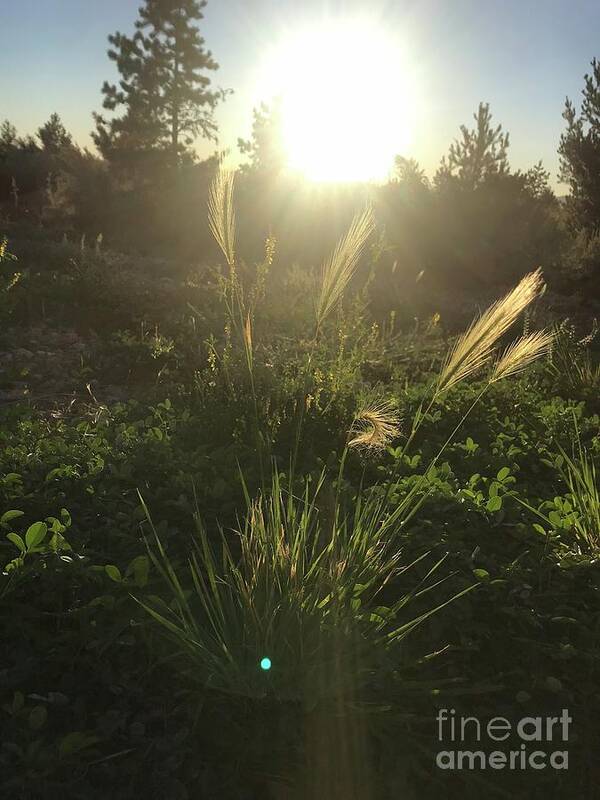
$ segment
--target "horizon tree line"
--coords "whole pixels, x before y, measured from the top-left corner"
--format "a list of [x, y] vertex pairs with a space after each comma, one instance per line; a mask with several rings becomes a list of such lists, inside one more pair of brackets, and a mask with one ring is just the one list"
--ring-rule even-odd
[[[109, 36], [108, 58], [117, 66], [118, 82], [102, 84], [103, 112], [93, 114], [95, 126], [92, 136], [101, 158], [76, 144], [56, 112], [32, 135], [21, 136], [7, 119], [0, 126], [0, 203], [14, 214], [27, 207], [23, 199], [34, 197], [33, 205], [44, 221], [70, 220], [75, 227], [112, 226], [106, 210], [89, 195], [116, 197], [123, 231], [143, 218], [160, 220], [161, 206], [171, 204], [174, 217], [203, 195], [194, 181], [206, 185], [218, 161], [218, 153], [199, 163], [193, 145], [198, 136], [217, 143], [218, 128], [213, 112], [232, 90], [213, 87], [211, 76], [219, 67], [200, 32], [206, 0], [143, 0], [132, 37], [118, 31]], [[400, 154], [395, 158], [393, 178], [380, 194], [387, 231], [392, 239], [415, 239], [415, 226], [440, 228], [440, 250], [456, 239], [455, 253], [460, 253], [460, 242], [469, 237], [479, 245], [470, 247], [471, 258], [499, 259], [505, 256], [504, 238], [521, 236], [524, 259], [538, 254], [540, 241], [554, 242], [550, 229], [558, 223], [557, 202], [549, 183], [550, 173], [539, 162], [526, 171], [511, 169], [508, 157], [510, 135], [494, 122], [489, 104], [481, 102], [474, 116], [474, 127], [462, 126], [431, 180], [415, 160]], [[581, 110], [567, 97], [563, 114], [567, 126], [559, 141], [560, 178], [571, 189], [560, 210], [560, 220], [577, 236], [595, 275], [600, 271], [600, 246], [594, 242], [600, 223], [600, 63], [594, 58], [590, 74], [585, 74]], [[280, 108], [277, 101], [254, 109], [250, 139], [238, 139], [238, 148], [245, 160], [239, 168], [244, 181], [259, 181], [262, 190], [272, 193], [274, 208], [282, 205], [290, 185], [277, 186], [285, 167], [281, 136]], [[415, 258], [426, 263], [443, 258], [423, 245]]]

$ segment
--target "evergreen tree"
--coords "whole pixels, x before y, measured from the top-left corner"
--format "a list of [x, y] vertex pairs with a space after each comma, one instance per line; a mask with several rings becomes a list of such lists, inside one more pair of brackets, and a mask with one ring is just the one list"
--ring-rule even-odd
[[493, 175], [503, 175], [509, 172], [507, 153], [509, 142], [509, 134], [502, 131], [502, 126], [492, 127], [492, 115], [487, 103], [480, 103], [477, 112], [473, 116], [477, 124], [475, 129], [469, 130], [465, 124], [460, 127], [461, 137], [451, 144], [447, 159], [443, 158], [434, 180], [438, 187], [453, 183], [470, 190], [477, 188], [485, 179]]
[[17, 140], [17, 130], [14, 125], [11, 124], [9, 120], [4, 120], [0, 125], [0, 154], [7, 152], [13, 147], [16, 146]]
[[238, 145], [240, 152], [249, 158], [249, 162], [244, 168], [264, 174], [276, 174], [285, 166], [285, 157], [281, 124], [281, 100], [277, 98], [271, 107], [264, 103], [253, 110], [253, 120], [251, 137], [248, 141], [238, 138]]
[[45, 124], [37, 130], [37, 135], [41, 142], [45, 151], [49, 153], [56, 153], [64, 148], [72, 146], [72, 138], [64, 126], [58, 113], [53, 113]]
[[429, 187], [429, 182], [424, 171], [416, 160], [412, 158], [407, 158], [400, 155], [396, 155], [394, 161], [394, 178], [398, 183], [416, 190]]
[[92, 135], [99, 150], [107, 159], [134, 157], [140, 154], [167, 154], [170, 165], [180, 164], [183, 158], [194, 159], [189, 147], [198, 135], [216, 141], [217, 127], [213, 113], [217, 104], [227, 93], [222, 90], [210, 90], [210, 77], [203, 73], [219, 69], [195, 24], [203, 18], [202, 10], [206, 5], [206, 0], [145, 0], [135, 24], [136, 31], [132, 38], [118, 32], [108, 37], [112, 47], [108, 52], [109, 58], [115, 62], [121, 77], [118, 86], [105, 82], [102, 89], [104, 96], [103, 107], [110, 112], [123, 108], [124, 114], [108, 119], [95, 113], [96, 131]]
[[571, 194], [567, 201], [574, 226], [592, 229], [600, 227], [600, 62], [593, 58], [592, 64], [592, 73], [584, 76], [583, 100], [579, 117], [572, 103], [567, 97], [563, 116], [567, 124], [567, 130], [562, 134], [558, 151], [560, 156], [561, 172], [559, 178], [570, 185]]
[[541, 160], [523, 174], [523, 188], [533, 199], [540, 200], [544, 200], [552, 204], [556, 201], [555, 195], [550, 186], [550, 172], [544, 168]]

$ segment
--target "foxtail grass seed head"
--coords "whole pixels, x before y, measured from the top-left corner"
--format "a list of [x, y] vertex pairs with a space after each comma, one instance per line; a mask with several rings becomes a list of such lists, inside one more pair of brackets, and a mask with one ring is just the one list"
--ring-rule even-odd
[[518, 374], [540, 357], [550, 352], [553, 339], [553, 333], [544, 331], [538, 331], [520, 338], [511, 344], [504, 352], [495, 364], [491, 378], [492, 383]]
[[578, 344], [583, 347], [586, 347], [592, 344], [598, 333], [598, 322], [596, 318], [593, 319], [592, 327], [589, 334], [578, 340]]
[[245, 344], [248, 350], [252, 350], [252, 327], [251, 323], [250, 314], [248, 313], [245, 323], [244, 328], [244, 338]]
[[503, 298], [492, 305], [480, 316], [458, 340], [448, 356], [438, 378], [435, 394], [438, 396], [449, 389], [477, 372], [490, 361], [495, 346], [499, 340], [511, 327], [519, 316], [541, 293], [544, 287], [542, 273], [540, 268], [524, 277], [517, 286]]
[[385, 448], [399, 434], [400, 420], [394, 407], [386, 401], [363, 409], [356, 415], [350, 430], [350, 439], [347, 446], [358, 449], [380, 450]]
[[346, 234], [338, 243], [331, 256], [323, 265], [321, 287], [317, 308], [317, 322], [319, 326], [339, 301], [354, 273], [366, 244], [375, 227], [374, 215], [371, 208], [367, 207], [362, 213], [355, 216]]
[[210, 187], [208, 202], [208, 216], [209, 226], [212, 234], [223, 253], [229, 267], [233, 269], [235, 261], [235, 213], [233, 205], [233, 192], [235, 172], [231, 170], [226, 170], [220, 165]]

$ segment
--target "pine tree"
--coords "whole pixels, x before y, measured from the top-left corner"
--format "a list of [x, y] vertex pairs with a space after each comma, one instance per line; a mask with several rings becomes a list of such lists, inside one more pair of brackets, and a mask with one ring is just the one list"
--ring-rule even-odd
[[249, 162], [243, 167], [248, 171], [257, 172], [263, 174], [277, 174], [285, 165], [285, 157], [283, 141], [281, 112], [281, 101], [278, 97], [270, 107], [264, 103], [253, 110], [253, 120], [251, 137], [248, 141], [238, 137], [238, 145], [240, 152], [249, 158]]
[[10, 148], [14, 147], [17, 141], [17, 130], [14, 125], [11, 124], [9, 120], [4, 120], [0, 125], [0, 153], [7, 152]]
[[53, 113], [45, 124], [37, 130], [37, 135], [41, 142], [45, 151], [49, 153], [56, 153], [64, 148], [72, 145], [72, 138], [64, 126], [58, 113]]
[[560, 179], [570, 185], [571, 192], [568, 202], [571, 219], [575, 227], [594, 229], [600, 227], [600, 62], [593, 58], [592, 64], [592, 73], [584, 76], [583, 100], [579, 117], [572, 103], [567, 97], [563, 116], [567, 124], [567, 130], [561, 136], [559, 150], [561, 170]]
[[436, 185], [441, 186], [448, 183], [457, 183], [463, 188], [473, 190], [490, 176], [507, 174], [509, 170], [507, 151], [509, 144], [509, 134], [502, 131], [502, 126], [492, 127], [492, 115], [488, 103], [480, 103], [477, 112], [473, 116], [477, 124], [475, 129], [470, 130], [464, 125], [460, 126], [461, 138], [451, 144], [447, 159], [443, 158], [435, 178]]
[[535, 200], [543, 200], [554, 205], [556, 199], [550, 185], [550, 172], [544, 168], [542, 160], [540, 160], [532, 167], [522, 174], [524, 190]]
[[194, 159], [190, 147], [198, 136], [216, 141], [217, 127], [213, 113], [216, 106], [228, 92], [210, 89], [211, 80], [204, 72], [219, 69], [195, 24], [203, 18], [202, 10], [206, 5], [206, 0], [145, 0], [135, 24], [136, 31], [132, 38], [118, 32], [108, 37], [112, 47], [108, 52], [109, 58], [115, 62], [121, 77], [118, 86], [105, 82], [102, 88], [104, 96], [103, 107], [110, 112], [122, 108], [125, 112], [108, 120], [100, 114], [95, 114], [96, 130], [92, 135], [99, 150], [107, 159], [136, 158], [141, 154], [166, 155], [169, 165], [180, 164], [184, 158]]
[[407, 158], [400, 155], [396, 155], [394, 161], [394, 180], [400, 184], [414, 190], [425, 189], [429, 188], [429, 182], [424, 171], [416, 160], [412, 158]]

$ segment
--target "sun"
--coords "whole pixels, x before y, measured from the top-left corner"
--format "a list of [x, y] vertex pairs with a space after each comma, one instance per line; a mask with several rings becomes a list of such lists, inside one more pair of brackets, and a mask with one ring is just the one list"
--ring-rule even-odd
[[410, 142], [415, 105], [416, 88], [406, 63], [406, 55], [398, 41], [381, 27], [363, 20], [323, 24], [286, 36], [270, 53], [262, 70], [270, 99], [279, 98], [283, 146], [289, 169], [316, 181], [363, 181], [384, 179], [390, 172], [395, 154], [405, 152]]

